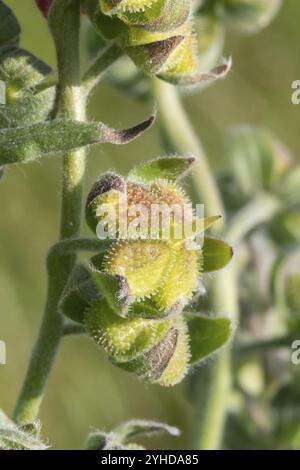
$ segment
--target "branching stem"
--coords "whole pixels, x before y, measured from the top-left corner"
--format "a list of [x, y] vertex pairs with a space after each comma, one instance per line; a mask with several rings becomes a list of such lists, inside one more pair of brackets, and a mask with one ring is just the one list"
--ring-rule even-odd
[[[55, 258], [55, 267], [49, 272], [48, 293], [44, 316], [36, 343], [33, 350], [29, 366], [16, 408], [14, 418], [20, 424], [32, 422], [37, 417], [47, 381], [55, 358], [63, 331], [63, 320], [58, 311], [58, 304], [63, 290], [76, 261], [76, 254], [72, 253]], [[72, 119], [85, 120], [85, 103], [81, 96], [79, 42], [80, 20], [80, 0], [65, 1], [56, 0], [53, 6], [50, 19], [52, 31], [56, 46], [59, 76], [58, 111], [60, 115]], [[60, 236], [61, 239], [78, 236], [80, 231], [82, 191], [82, 187], [85, 169], [85, 154], [82, 149], [63, 156], [62, 204]]]

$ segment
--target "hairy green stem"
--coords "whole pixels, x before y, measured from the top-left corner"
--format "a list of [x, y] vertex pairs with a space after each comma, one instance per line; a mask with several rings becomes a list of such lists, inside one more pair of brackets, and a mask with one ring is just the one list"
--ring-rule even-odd
[[83, 91], [87, 97], [93, 89], [99, 82], [109, 66], [115, 62], [118, 58], [122, 56], [123, 52], [116, 44], [112, 43], [108, 47], [101, 51], [98, 57], [94, 61], [88, 70], [85, 74], [82, 81]]
[[[37, 417], [45, 388], [58, 348], [63, 331], [63, 321], [58, 311], [58, 304], [62, 293], [76, 260], [76, 255], [72, 253], [57, 258], [49, 271], [48, 294], [44, 316], [36, 344], [33, 350], [28, 370], [16, 408], [14, 418], [20, 424], [32, 422]], [[79, 41], [80, 19], [80, 0], [56, 0], [53, 5], [51, 13], [50, 23], [56, 46], [59, 75], [59, 83], [58, 106], [59, 114], [71, 119], [84, 120], [85, 116], [85, 106], [81, 96], [80, 75]], [[60, 235], [61, 239], [77, 236], [80, 231], [82, 188], [85, 166], [85, 155], [83, 151], [79, 150], [63, 156], [62, 206]]]
[[85, 329], [83, 326], [77, 323], [70, 321], [65, 321], [64, 325], [63, 326], [63, 330], [62, 334], [65, 336], [78, 335], [84, 334], [86, 330]]
[[65, 239], [60, 241], [51, 247], [51, 249], [49, 250], [47, 263], [49, 272], [54, 274], [57, 260], [63, 255], [71, 254], [75, 254], [80, 251], [93, 252], [95, 251], [99, 253], [104, 252], [108, 247], [110, 243], [110, 240], [104, 240], [93, 238], [71, 238], [69, 239]]
[[280, 209], [282, 205], [279, 199], [270, 194], [265, 192], [260, 192], [248, 204], [235, 214], [235, 216], [231, 219], [226, 232], [226, 237], [233, 243], [237, 244], [256, 227], [260, 224], [270, 220]]

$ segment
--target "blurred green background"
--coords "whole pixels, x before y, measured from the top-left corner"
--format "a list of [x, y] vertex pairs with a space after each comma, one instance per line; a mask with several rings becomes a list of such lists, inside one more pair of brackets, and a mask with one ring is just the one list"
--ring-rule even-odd
[[[0, 406], [7, 414], [11, 413], [25, 372], [30, 352], [39, 324], [46, 292], [45, 256], [50, 245], [57, 240], [60, 206], [60, 158], [50, 158], [44, 162], [10, 168], [0, 186], [0, 339], [5, 341], [7, 346], [7, 366], [0, 365]], [[223, 134], [226, 127], [239, 123], [263, 124], [273, 130], [282, 141], [288, 145], [296, 156], [300, 154], [299, 126], [300, 108], [291, 104], [291, 83], [300, 77], [300, 63], [298, 49], [300, 42], [300, 1], [285, 0], [281, 13], [267, 30], [254, 37], [243, 38], [232, 36], [227, 39], [226, 53], [233, 56], [233, 69], [228, 78], [198, 95], [184, 96], [190, 117], [201, 137], [214, 165], [223, 165]], [[185, 395], [186, 384], [170, 389], [144, 385], [128, 374], [110, 365], [91, 341], [80, 337], [64, 340], [51, 378], [41, 415], [43, 433], [55, 449], [70, 448], [81, 448], [88, 431], [93, 427], [109, 430], [121, 422], [130, 418], [155, 419], [179, 426], [182, 431], [182, 438], [162, 438], [158, 441], [152, 440], [150, 446], [164, 448], [190, 448], [192, 440], [192, 407]], [[90, 154], [86, 187], [87, 192], [93, 181], [102, 171], [114, 168], [125, 174], [137, 162], [157, 156], [161, 153], [157, 125], [152, 130], [132, 144], [123, 147], [103, 146]], [[151, 110], [151, 104], [135, 102], [108, 84], [104, 82], [93, 96], [90, 105], [90, 117], [103, 121], [115, 127], [129, 126], [144, 118]], [[14, 10], [23, 28], [22, 45], [55, 67], [54, 50], [45, 21], [32, 0], [5, 0]]]

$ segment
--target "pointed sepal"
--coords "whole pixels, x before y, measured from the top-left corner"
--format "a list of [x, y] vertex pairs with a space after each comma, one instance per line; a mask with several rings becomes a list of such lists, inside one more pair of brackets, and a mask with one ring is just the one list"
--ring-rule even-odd
[[200, 363], [216, 352], [230, 341], [233, 335], [234, 329], [231, 319], [227, 317], [215, 317], [203, 316], [199, 314], [185, 313], [184, 316], [187, 322], [190, 341], [190, 348], [191, 354], [190, 363], [191, 367]]
[[89, 271], [84, 265], [77, 265], [74, 269], [66, 286], [59, 304], [59, 311], [64, 315], [74, 321], [81, 324], [84, 324], [85, 313], [88, 308], [96, 299], [100, 298], [100, 293], [96, 284], [93, 280]]
[[222, 269], [228, 265], [231, 260], [233, 256], [233, 251], [232, 247], [222, 240], [208, 237], [205, 237], [203, 246], [202, 251], [202, 257], [203, 261], [202, 265], [202, 269], [204, 273], [208, 272], [215, 271]]
[[105, 298], [109, 305], [115, 313], [125, 318], [128, 316], [128, 312], [130, 305], [133, 301], [133, 298], [131, 294], [127, 280], [124, 276], [111, 274], [101, 271], [101, 263], [99, 267], [99, 257], [92, 258], [90, 262], [91, 276], [101, 293]]
[[179, 179], [184, 176], [191, 169], [194, 164], [196, 160], [194, 157], [178, 157], [168, 157], [158, 158], [142, 164], [134, 168], [128, 175], [128, 180], [133, 181], [139, 183], [150, 183], [155, 181], [158, 179], [165, 179], [169, 181], [175, 181]]

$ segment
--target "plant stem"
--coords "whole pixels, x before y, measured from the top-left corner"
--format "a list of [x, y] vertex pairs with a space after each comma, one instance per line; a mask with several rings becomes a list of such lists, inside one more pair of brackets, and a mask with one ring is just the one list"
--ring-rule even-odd
[[103, 240], [94, 238], [72, 238], [60, 241], [51, 247], [48, 254], [48, 270], [54, 272], [57, 259], [63, 255], [70, 254], [75, 254], [80, 251], [92, 252], [96, 252], [100, 253], [105, 251], [108, 247], [111, 241], [107, 240]]
[[113, 63], [120, 57], [122, 56], [123, 52], [116, 44], [113, 43], [106, 48], [107, 49], [102, 50], [89, 69], [85, 74], [82, 81], [83, 91], [87, 97], [97, 84], [98, 84], [108, 67]]
[[291, 347], [295, 337], [289, 335], [284, 336], [280, 336], [268, 339], [252, 342], [248, 344], [240, 344], [234, 348], [235, 357], [237, 361], [246, 357], [250, 355], [259, 354], [278, 348]]
[[85, 333], [86, 332], [85, 327], [77, 323], [70, 321], [66, 321], [63, 326], [63, 333], [61, 333], [65, 336], [76, 335], [80, 335]]
[[260, 192], [248, 204], [235, 214], [235, 216], [231, 219], [226, 232], [226, 237], [233, 243], [237, 244], [256, 227], [260, 224], [270, 220], [281, 208], [280, 200], [272, 195], [265, 192]]
[[[45, 388], [59, 345], [63, 330], [63, 322], [58, 310], [58, 304], [62, 293], [76, 260], [76, 255], [72, 253], [58, 257], [49, 271], [48, 294], [44, 316], [36, 344], [33, 350], [28, 370], [15, 411], [14, 417], [17, 423], [22, 424], [31, 422], [37, 417]], [[72, 119], [85, 120], [85, 105], [81, 95], [80, 80], [79, 38], [80, 22], [80, 0], [70, 0], [66, 2], [62, 0], [56, 0], [53, 5], [51, 15], [53, 11], [52, 25], [55, 27], [52, 31], [56, 44], [59, 75], [59, 87], [58, 104], [59, 114]], [[61, 239], [78, 236], [80, 230], [82, 195], [82, 186], [85, 168], [85, 153], [81, 149], [64, 156], [63, 161], [62, 203], [60, 235]]]

